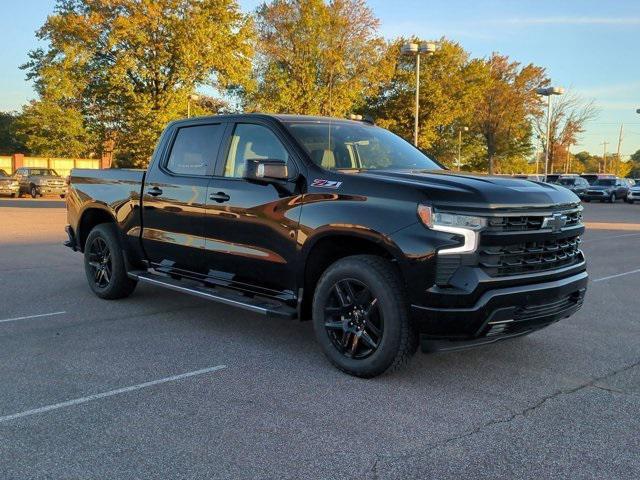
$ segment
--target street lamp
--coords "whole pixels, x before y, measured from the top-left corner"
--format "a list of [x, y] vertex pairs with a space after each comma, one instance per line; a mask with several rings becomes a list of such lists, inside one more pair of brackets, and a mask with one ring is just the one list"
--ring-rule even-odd
[[462, 134], [463, 130], [465, 132], [469, 131], [469, 128], [466, 126], [464, 126], [459, 129], [458, 134], [458, 151], [457, 166], [457, 170], [460, 171], [461, 167], [461, 156], [462, 138]]
[[548, 174], [549, 152], [550, 131], [551, 127], [551, 114], [552, 110], [551, 97], [553, 95], [560, 95], [565, 92], [564, 88], [560, 87], [548, 87], [546, 88], [540, 88], [536, 89], [536, 93], [542, 96], [547, 96], [547, 127], [546, 131], [545, 152], [545, 166], [544, 170], [545, 182]]
[[430, 56], [434, 54], [436, 50], [436, 44], [432, 42], [423, 42], [419, 43], [409, 42], [403, 45], [400, 52], [405, 55], [415, 55], [416, 59], [416, 79], [415, 102], [414, 125], [414, 144], [417, 148], [418, 144], [419, 118], [419, 100], [420, 78], [420, 56], [423, 54]]
[[187, 113], [187, 118], [190, 118], [191, 112], [191, 101], [197, 101], [201, 98], [198, 95], [194, 94], [190, 94], [188, 97], [187, 107], [188, 112]]

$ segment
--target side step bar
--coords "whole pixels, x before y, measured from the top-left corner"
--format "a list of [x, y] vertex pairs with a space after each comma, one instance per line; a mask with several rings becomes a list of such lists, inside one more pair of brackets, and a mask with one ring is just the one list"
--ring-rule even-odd
[[128, 276], [133, 279], [195, 296], [251, 311], [257, 313], [273, 317], [292, 319], [297, 316], [296, 309], [285, 304], [270, 300], [248, 297], [229, 290], [222, 291], [216, 288], [212, 288], [196, 285], [164, 276], [141, 270], [128, 272]]

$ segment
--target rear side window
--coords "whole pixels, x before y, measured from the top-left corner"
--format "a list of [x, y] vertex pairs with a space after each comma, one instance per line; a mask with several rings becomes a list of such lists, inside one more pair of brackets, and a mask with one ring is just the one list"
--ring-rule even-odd
[[222, 134], [223, 129], [221, 124], [211, 124], [209, 125], [200, 125], [180, 128], [177, 133], [166, 165], [166, 169], [173, 173], [184, 175], [191, 175], [202, 176], [206, 175], [215, 161]]

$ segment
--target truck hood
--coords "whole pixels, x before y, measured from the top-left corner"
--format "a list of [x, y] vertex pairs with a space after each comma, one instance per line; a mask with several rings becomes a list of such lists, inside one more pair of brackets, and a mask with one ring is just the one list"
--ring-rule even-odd
[[389, 182], [405, 184], [420, 189], [425, 195], [425, 200], [437, 206], [448, 207], [457, 207], [465, 209], [512, 209], [551, 208], [578, 204], [580, 200], [574, 193], [565, 188], [551, 184], [509, 177], [491, 176], [477, 174], [453, 172], [444, 170], [369, 170], [360, 172], [361, 175]]
[[616, 188], [615, 186], [594, 185], [593, 185], [591, 185], [587, 188], [590, 190], [595, 191], [603, 191], [612, 190]]

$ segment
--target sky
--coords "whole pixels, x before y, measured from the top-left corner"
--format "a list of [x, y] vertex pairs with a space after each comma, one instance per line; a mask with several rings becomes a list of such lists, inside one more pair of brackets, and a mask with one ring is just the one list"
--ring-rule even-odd
[[[623, 155], [628, 155], [640, 149], [640, 116], [635, 112], [640, 106], [640, 0], [537, 0], [369, 0], [368, 4], [379, 19], [381, 33], [388, 38], [415, 35], [424, 39], [437, 39], [443, 36], [458, 42], [475, 57], [485, 57], [496, 51], [524, 64], [533, 63], [546, 68], [553, 84], [572, 90], [588, 100], [593, 99], [599, 110], [599, 116], [589, 123], [578, 145], [572, 147], [575, 152], [583, 150], [602, 154], [604, 141], [608, 142], [607, 152], [616, 152], [620, 124], [624, 122]], [[0, 110], [19, 110], [22, 105], [35, 97], [31, 83], [26, 82], [19, 65], [26, 61], [28, 51], [38, 46], [34, 33], [53, 9], [54, 0], [0, 0], [0, 29], [3, 39], [0, 55]], [[248, 12], [262, 2], [255, 0], [239, 0], [241, 7]]]

